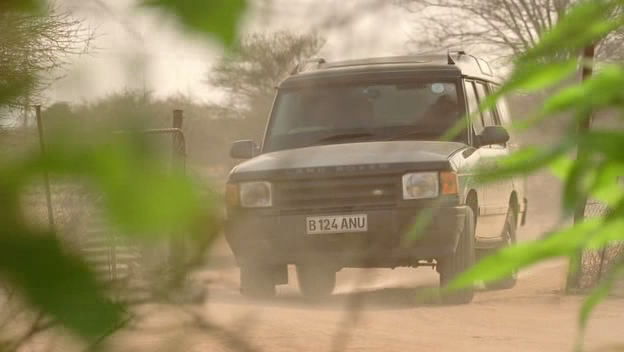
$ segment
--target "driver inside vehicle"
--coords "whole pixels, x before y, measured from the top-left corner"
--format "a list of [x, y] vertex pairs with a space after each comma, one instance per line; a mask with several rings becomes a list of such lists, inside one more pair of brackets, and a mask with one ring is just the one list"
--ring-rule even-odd
[[316, 94], [314, 95], [310, 95], [303, 97], [301, 103], [304, 116], [303, 118], [294, 120], [296, 124], [289, 129], [288, 133], [295, 133], [325, 130], [331, 127], [333, 111], [333, 105], [331, 101], [328, 101], [325, 96]]
[[371, 103], [366, 97], [360, 96], [352, 96], [341, 101], [335, 105], [337, 114], [334, 127], [338, 129], [347, 129], [370, 128], [374, 123], [373, 109], [372, 108]]
[[432, 105], [429, 106], [424, 115], [426, 120], [435, 121], [435, 125], [442, 130], [448, 130], [454, 127], [460, 116], [460, 110], [457, 101], [457, 96], [453, 93], [449, 92], [439, 96]]

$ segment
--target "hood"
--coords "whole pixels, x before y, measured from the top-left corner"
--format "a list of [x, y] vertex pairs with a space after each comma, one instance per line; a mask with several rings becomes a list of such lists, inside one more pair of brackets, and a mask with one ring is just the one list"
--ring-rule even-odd
[[383, 165], [383, 168], [424, 166], [422, 168], [434, 168], [448, 166], [448, 159], [450, 155], [467, 146], [461, 143], [451, 142], [410, 141], [387, 141], [381, 142], [374, 142], [350, 143], [315, 146], [266, 153], [244, 162], [235, 167], [232, 171], [232, 176], [247, 174], [268, 173], [278, 171], [343, 167], [350, 168], [377, 165]]

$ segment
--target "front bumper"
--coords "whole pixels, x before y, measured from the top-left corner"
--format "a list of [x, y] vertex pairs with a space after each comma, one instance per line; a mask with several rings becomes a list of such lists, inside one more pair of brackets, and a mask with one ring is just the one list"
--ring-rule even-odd
[[[431, 218], [419, 233], [414, 233], [415, 225], [423, 209], [406, 207], [387, 209], [359, 210], [351, 212], [340, 212], [284, 215], [273, 213], [262, 213], [250, 211], [230, 211], [225, 230], [226, 238], [239, 264], [264, 265], [299, 264], [308, 262], [332, 265], [338, 268], [349, 267], [382, 267], [417, 266], [419, 261], [436, 259], [454, 254], [464, 223], [467, 206], [447, 206], [433, 209]], [[368, 216], [368, 231], [364, 233], [306, 235], [305, 222], [307, 216], [322, 215], [340, 215], [365, 212]]]

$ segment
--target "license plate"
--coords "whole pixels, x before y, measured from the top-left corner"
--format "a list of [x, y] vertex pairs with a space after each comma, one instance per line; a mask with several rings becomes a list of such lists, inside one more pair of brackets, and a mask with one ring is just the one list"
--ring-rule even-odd
[[365, 232], [368, 230], [367, 214], [358, 214], [355, 215], [318, 216], [310, 217], [306, 217], [306, 228], [307, 234], [331, 234], [342, 233]]

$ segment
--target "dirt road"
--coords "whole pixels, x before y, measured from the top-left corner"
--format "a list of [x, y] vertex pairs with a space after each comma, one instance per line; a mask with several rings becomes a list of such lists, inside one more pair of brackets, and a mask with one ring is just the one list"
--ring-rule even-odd
[[[564, 274], [562, 262], [546, 263], [523, 273], [516, 288], [503, 291], [480, 291], [472, 304], [463, 306], [442, 306], [433, 299], [423, 302], [416, 299], [425, 288], [437, 286], [436, 275], [426, 269], [378, 270], [368, 274], [366, 283], [355, 285], [361, 273], [353, 270], [340, 272], [338, 292], [327, 302], [315, 305], [307, 303], [297, 295], [295, 285], [281, 289], [277, 298], [266, 302], [256, 302], [241, 298], [237, 291], [236, 270], [202, 272], [203, 279], [212, 281], [209, 300], [204, 305], [186, 308], [207, 317], [210, 321], [233, 331], [259, 351], [333, 351], [338, 333], [346, 333], [341, 340], [346, 351], [572, 351], [577, 333], [576, 320], [582, 298], [560, 295]], [[235, 351], [223, 333], [211, 334], [188, 328], [180, 328], [181, 315], [174, 312], [166, 315], [167, 307], [151, 307], [152, 324], [160, 326], [159, 333], [116, 339], [127, 351]], [[602, 351], [624, 341], [624, 298], [612, 298], [602, 305], [592, 318], [586, 341], [587, 351]], [[361, 303], [363, 308], [354, 319], [345, 312], [354, 301]]]
[[[463, 306], [442, 306], [434, 298], [423, 301], [418, 298], [425, 291], [437, 287], [437, 274], [428, 268], [365, 271], [344, 270], [339, 273], [337, 290], [331, 299], [321, 304], [310, 304], [298, 296], [295, 274], [291, 272], [291, 286], [281, 287], [277, 298], [266, 302], [251, 301], [238, 294], [238, 270], [234, 267], [205, 270], [196, 277], [208, 287], [209, 297], [203, 305], [185, 307], [190, 311], [232, 331], [257, 350], [274, 352], [287, 351], [308, 352], [340, 350], [351, 351], [572, 351], [577, 335], [577, 315], [583, 298], [560, 295], [564, 282], [565, 262], [549, 262], [522, 272], [518, 284], [514, 289], [501, 291], [480, 291], [472, 304]], [[133, 333], [113, 340], [123, 351], [232, 351], [234, 342], [223, 332], [212, 334], [179, 324], [186, 316], [172, 308], [152, 306], [144, 308], [151, 312], [149, 320], [151, 325], [159, 327], [158, 332], [140, 335]], [[611, 298], [599, 308], [592, 318], [586, 340], [587, 351], [605, 351], [624, 340], [624, 298]], [[546, 192], [532, 211], [531, 224], [520, 232], [521, 241], [533, 239], [557, 222], [551, 211], [557, 208], [558, 195]], [[354, 302], [363, 308], [354, 317], [346, 313]], [[554, 189], [541, 183], [537, 189]], [[535, 182], [548, 183], [549, 179], [539, 178]]]

